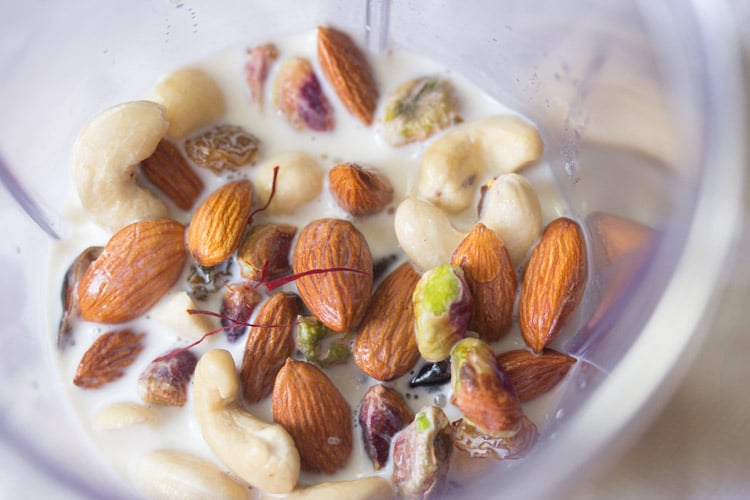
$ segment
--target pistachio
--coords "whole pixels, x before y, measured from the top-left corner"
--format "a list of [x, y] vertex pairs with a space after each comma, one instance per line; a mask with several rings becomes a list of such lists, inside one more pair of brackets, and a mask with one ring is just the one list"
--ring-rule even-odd
[[434, 77], [421, 77], [403, 83], [390, 94], [385, 101], [382, 132], [386, 141], [393, 146], [399, 146], [417, 141], [425, 140], [435, 133], [461, 121], [458, 115], [458, 102], [453, 85], [448, 80], [444, 80]]
[[221, 315], [222, 316], [221, 323], [227, 336], [227, 340], [234, 342], [245, 334], [248, 327], [241, 323], [246, 323], [249, 319], [257, 305], [262, 301], [263, 297], [257, 290], [251, 288], [247, 288], [242, 284], [235, 284], [226, 287], [222, 298]]
[[359, 410], [358, 421], [362, 430], [362, 436], [366, 452], [372, 461], [375, 470], [379, 470], [387, 463], [393, 437], [413, 420], [414, 414], [401, 394], [396, 390], [381, 384], [377, 384], [370, 387], [362, 399]]
[[349, 340], [349, 335], [335, 332], [327, 327], [314, 316], [298, 316], [297, 337], [296, 336], [297, 346], [308, 361], [318, 365], [323, 368], [336, 364], [345, 362], [350, 357]]
[[455, 447], [473, 458], [516, 459], [521, 458], [526, 455], [536, 442], [539, 434], [536, 426], [531, 420], [524, 416], [521, 420], [520, 427], [517, 433], [509, 437], [501, 437], [484, 434], [473, 425], [464, 419], [460, 419], [452, 423], [455, 440]]
[[477, 427], [482, 433], [497, 437], [512, 437], [519, 429], [523, 414], [520, 401], [509, 377], [499, 369], [495, 354], [489, 344], [475, 338], [466, 338], [456, 343], [451, 352], [451, 381], [453, 392], [452, 403], [460, 409], [465, 420]]
[[247, 50], [247, 57], [245, 65], [245, 72], [246, 82], [250, 91], [252, 100], [257, 105], [262, 108], [264, 86], [271, 66], [279, 56], [279, 52], [274, 44], [266, 43]]
[[178, 349], [153, 360], [139, 377], [137, 387], [139, 395], [144, 402], [150, 404], [174, 406], [183, 406], [187, 398], [187, 385], [195, 369], [197, 358], [190, 350]]
[[334, 127], [334, 118], [333, 109], [325, 95], [318, 79], [309, 60], [301, 57], [295, 57], [285, 61], [279, 69], [274, 83], [273, 96], [275, 105], [293, 128], [298, 130], [331, 131]]
[[250, 280], [259, 281], [265, 271], [265, 278], [273, 278], [289, 272], [291, 268], [289, 258], [292, 241], [297, 231], [297, 227], [287, 224], [270, 223], [253, 225], [242, 242], [237, 253], [237, 258], [242, 276]]
[[424, 360], [436, 362], [444, 360], [449, 356], [452, 346], [465, 336], [472, 309], [472, 298], [461, 267], [442, 264], [424, 273], [415, 287], [413, 297], [417, 346]]
[[454, 446], [451, 425], [449, 420], [440, 408], [433, 406], [428, 406], [419, 411], [412, 422], [396, 436], [393, 445], [393, 467], [392, 480], [401, 499], [428, 499], [439, 495], [446, 480], [446, 475], [450, 465], [450, 460]]

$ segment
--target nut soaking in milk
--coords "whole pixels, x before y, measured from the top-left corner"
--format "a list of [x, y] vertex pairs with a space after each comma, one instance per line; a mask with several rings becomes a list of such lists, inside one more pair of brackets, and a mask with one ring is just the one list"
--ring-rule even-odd
[[[547, 417], [545, 402], [576, 359], [548, 347], [577, 304], [551, 318], [533, 317], [520, 326], [516, 312], [525, 270], [547, 224], [565, 215], [542, 157], [543, 141], [535, 126], [438, 63], [396, 48], [380, 54], [364, 54], [356, 41], [334, 27], [321, 28], [307, 33], [231, 47], [183, 68], [173, 68], [129, 102], [113, 104], [86, 124], [73, 148], [71, 168], [74, 187], [65, 214], [73, 229], [53, 257], [63, 289], [60, 328], [53, 340], [67, 394], [89, 436], [112, 467], [148, 498], [260, 498], [267, 494], [293, 496], [308, 487], [322, 498], [423, 498], [460, 493], [460, 481], [521, 457], [533, 446]], [[578, 291], [586, 280], [572, 271], [566, 277]], [[533, 293], [550, 302], [560, 299], [553, 290]], [[557, 324], [538, 334], [530, 326], [548, 321]], [[526, 334], [543, 341], [526, 347]]]

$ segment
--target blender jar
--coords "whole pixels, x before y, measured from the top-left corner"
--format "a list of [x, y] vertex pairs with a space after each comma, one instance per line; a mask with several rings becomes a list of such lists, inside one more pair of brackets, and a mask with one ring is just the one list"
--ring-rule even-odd
[[[381, 52], [393, 44], [433, 58], [537, 123], [544, 137], [546, 161], [567, 204], [589, 233], [590, 279], [576, 322], [561, 334], [562, 346], [581, 360], [571, 374], [533, 452], [520, 462], [498, 464], [499, 473], [474, 478], [465, 487], [466, 497], [513, 496], [542, 497], [604, 464], [635, 439], [681, 378], [705, 332], [704, 324], [735, 240], [741, 208], [745, 125], [739, 46], [725, 6], [720, 2], [552, 0], [477, 2], [386, 1], [259, 2], [178, 0], [96, 3], [79, 1], [11, 2], [0, 21], [0, 60], [4, 73], [0, 96], [4, 116], [0, 126], [0, 174], [8, 191], [0, 202], [4, 239], [0, 256], [2, 334], [0, 402], [0, 451], [4, 466], [0, 481], [13, 497], [34, 496], [114, 498], [137, 495], [99, 461], [67, 405], [54, 368], [48, 302], [56, 305], [59, 283], [50, 279], [49, 252], [55, 238], [66, 236], [66, 221], [60, 216], [68, 182], [68, 157], [77, 132], [98, 110], [143, 94], [159, 75], [232, 44], [253, 42], [330, 24], [351, 32], [369, 50]], [[635, 221], [654, 229], [648, 241], [613, 259], [600, 259], [602, 247], [592, 235], [595, 216], [603, 213]]]

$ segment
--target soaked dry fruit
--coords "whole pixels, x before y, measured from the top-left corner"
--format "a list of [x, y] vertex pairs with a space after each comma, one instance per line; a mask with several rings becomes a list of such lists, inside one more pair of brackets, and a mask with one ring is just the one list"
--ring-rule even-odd
[[425, 360], [435, 362], [444, 360], [449, 356], [453, 345], [465, 337], [472, 310], [472, 297], [461, 267], [444, 264], [425, 272], [417, 283], [413, 295], [416, 338], [420, 353]]
[[536, 426], [531, 420], [524, 416], [521, 420], [520, 428], [513, 436], [505, 437], [492, 436], [482, 432], [475, 426], [464, 419], [460, 419], [452, 423], [455, 440], [455, 447], [465, 453], [472, 458], [517, 459], [526, 455], [536, 442], [539, 434]]
[[334, 117], [333, 110], [308, 59], [295, 57], [285, 61], [278, 70], [273, 89], [274, 104], [294, 129], [299, 130], [329, 131], [334, 129]]
[[240, 245], [237, 254], [237, 258], [242, 276], [250, 280], [257, 281], [262, 277], [271, 278], [290, 272], [291, 268], [289, 257], [293, 239], [297, 231], [297, 227], [287, 224], [268, 223], [270, 224], [257, 224], [252, 226]]
[[442, 361], [424, 364], [417, 374], [410, 380], [409, 385], [411, 387], [428, 386], [435, 386], [444, 384], [450, 381], [451, 375], [450, 360], [449, 358]]
[[128, 328], [104, 333], [98, 337], [84, 354], [78, 366], [73, 382], [76, 386], [88, 389], [95, 389], [120, 378], [125, 375], [125, 369], [129, 367], [144, 348], [142, 341], [145, 333], [136, 333]]
[[396, 436], [393, 445], [393, 467], [392, 480], [401, 499], [425, 499], [437, 497], [445, 483], [452, 453], [454, 447], [452, 430], [450, 422], [442, 410], [434, 406], [428, 406], [419, 411], [412, 422]]
[[209, 169], [217, 174], [222, 172], [251, 164], [254, 160], [259, 150], [260, 140], [255, 136], [239, 126], [227, 124], [221, 124], [210, 128], [196, 136], [192, 137], [185, 142], [185, 150], [187, 155], [197, 166]]
[[396, 390], [380, 383], [369, 388], [361, 401], [358, 415], [358, 419], [362, 432], [362, 436], [366, 452], [372, 461], [375, 470], [380, 470], [388, 461], [392, 438], [413, 420], [414, 414], [401, 394]]
[[484, 433], [492, 436], [507, 437], [513, 436], [518, 431], [523, 414], [521, 403], [516, 394], [510, 377], [499, 369], [495, 355], [490, 345], [476, 338], [465, 338], [456, 344], [451, 353], [451, 381], [453, 392], [452, 403], [461, 410], [464, 418]]
[[378, 170], [361, 166], [354, 163], [345, 163], [333, 167], [328, 173], [329, 186], [332, 196], [338, 205], [351, 215], [356, 216], [372, 215], [381, 212], [393, 201], [393, 187], [388, 177]]
[[387, 97], [384, 107], [384, 111], [382, 131], [386, 141], [393, 146], [399, 146], [413, 142], [425, 140], [435, 133], [461, 121], [458, 111], [458, 100], [453, 86], [450, 81], [432, 77], [422, 77], [405, 82], [398, 87]]
[[279, 53], [275, 45], [267, 43], [255, 47], [247, 51], [247, 58], [245, 66], [245, 71], [246, 81], [251, 94], [252, 101], [262, 108], [264, 86], [271, 66], [278, 57]]
[[186, 288], [189, 294], [196, 300], [206, 300], [212, 294], [223, 288], [232, 277], [231, 260], [227, 260], [214, 266], [203, 266], [197, 263], [191, 264], [186, 281]]
[[187, 386], [197, 363], [197, 357], [190, 350], [182, 349], [177, 349], [153, 360], [139, 376], [137, 387], [138, 394], [145, 403], [158, 405], [177, 406], [183, 406], [187, 399]]
[[255, 308], [261, 301], [263, 297], [261, 293], [254, 289], [248, 288], [241, 284], [226, 286], [222, 297], [221, 316], [221, 324], [225, 331], [229, 342], [234, 342], [244, 334], [248, 327], [241, 323], [247, 323]]
[[350, 355], [349, 342], [349, 334], [336, 333], [328, 328], [314, 316], [298, 316], [297, 321], [297, 334], [296, 338], [297, 346], [304, 356], [306, 360], [323, 368], [327, 368], [332, 365], [346, 362]]
[[79, 312], [78, 292], [77, 288], [79, 282], [90, 265], [94, 261], [98, 258], [104, 248], [100, 246], [93, 246], [87, 248], [77, 256], [66, 272], [63, 282], [61, 293], [61, 298], [63, 313], [59, 324], [57, 340], [58, 348], [63, 348], [72, 342], [73, 323], [76, 316]]
[[524, 402], [529, 401], [553, 389], [561, 381], [576, 362], [576, 358], [546, 347], [541, 353], [536, 354], [524, 349], [508, 351], [497, 356], [498, 365], [502, 371], [510, 377], [520, 400]]
[[179, 149], [170, 141], [162, 139], [153, 154], [141, 162], [141, 170], [147, 179], [182, 210], [190, 210], [204, 189], [204, 183], [189, 164]]

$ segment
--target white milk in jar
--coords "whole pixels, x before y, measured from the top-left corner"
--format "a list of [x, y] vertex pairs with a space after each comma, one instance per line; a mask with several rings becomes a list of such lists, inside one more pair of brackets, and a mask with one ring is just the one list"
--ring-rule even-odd
[[[238, 177], [254, 180], [261, 167], [281, 154], [300, 151], [312, 155], [324, 173], [337, 164], [350, 162], [374, 168], [386, 175], [393, 187], [393, 200], [386, 209], [375, 215], [353, 217], [339, 207], [332, 197], [326, 181], [319, 195], [289, 215], [272, 215], [258, 211], [252, 223], [279, 222], [292, 224], [300, 230], [310, 221], [322, 218], [339, 218], [351, 221], [366, 237], [375, 262], [396, 255], [387, 273], [405, 259], [394, 230], [394, 212], [401, 200], [415, 193], [420, 162], [424, 149], [444, 132], [438, 132], [426, 139], [394, 148], [383, 137], [383, 100], [401, 84], [417, 77], [432, 76], [450, 81], [454, 87], [461, 121], [468, 123], [487, 116], [515, 114], [453, 71], [425, 58], [394, 48], [381, 54], [367, 54], [381, 95], [372, 126], [365, 126], [345, 108], [322, 72], [316, 53], [316, 32], [268, 40], [278, 48], [278, 58], [269, 69], [261, 105], [251, 99], [244, 72], [248, 51], [255, 43], [231, 47], [191, 65], [208, 73], [219, 85], [226, 101], [226, 113], [217, 121], [242, 127], [260, 140], [260, 147], [252, 165], [217, 174], [203, 168], [194, 168], [206, 186], [192, 210], [183, 212], [171, 204], [171, 216], [187, 226], [195, 206], [219, 186]], [[103, 458], [128, 481], [133, 480], [140, 458], [151, 451], [165, 449], [186, 452], [213, 462], [229, 473], [205, 443], [193, 411], [192, 385], [188, 387], [187, 403], [181, 407], [150, 405], [152, 420], [114, 429], [97, 426], [97, 415], [110, 405], [125, 403], [142, 404], [136, 389], [138, 377], [150, 361], [195, 340], [174, 329], [168, 319], [186, 312], [169, 310], [170, 299], [185, 291], [192, 260], [188, 256], [188, 264], [174, 288], [148, 313], [123, 325], [105, 325], [77, 320], [71, 333], [72, 343], [61, 349], [51, 340], [59, 362], [60, 375], [70, 402]], [[272, 89], [280, 64], [292, 57], [308, 58], [333, 109], [335, 124], [332, 131], [294, 130], [273, 104]], [[124, 328], [144, 333], [143, 350], [121, 378], [96, 389], [83, 389], [71, 383], [84, 353], [101, 333]], [[332, 474], [301, 473], [300, 485], [380, 475], [390, 479], [390, 465], [376, 472], [364, 449], [357, 421], [357, 409], [366, 389], [378, 382], [361, 372], [350, 357], [346, 363], [329, 366], [324, 371], [348, 400], [353, 414], [353, 451], [347, 465]], [[54, 282], [61, 283], [67, 267], [86, 246], [104, 246], [112, 233], [93, 224], [73, 190], [64, 215], [71, 229], [69, 237], [60, 243], [53, 257]], [[452, 405], [450, 383], [434, 387], [410, 387], [409, 382], [426, 361], [420, 359], [411, 372], [391, 382], [415, 412], [427, 404], [441, 406], [452, 421], [460, 417], [460, 411]], [[545, 164], [538, 161], [520, 170], [540, 195], [544, 224], [566, 212]], [[221, 331], [192, 348], [197, 357], [211, 349], [227, 349], [232, 353], [237, 367], [241, 367], [245, 338], [230, 343]], [[452, 225], [465, 234], [477, 220], [478, 190], [469, 208], [451, 216]], [[554, 398], [554, 392], [524, 406], [526, 414], [541, 430], [547, 418], [545, 398]], [[496, 352], [524, 348], [515, 322], [510, 332], [492, 346]], [[245, 408], [258, 418], [272, 423], [270, 397]], [[221, 290], [196, 303], [200, 309], [219, 312]], [[237, 263], [230, 262], [231, 283], [242, 283]], [[61, 311], [57, 296], [52, 308], [56, 323]], [[450, 472], [452, 478], [467, 472], [458, 467]], [[293, 281], [280, 289], [295, 292]], [[256, 208], [266, 201], [255, 197], [253, 204]], [[148, 98], [148, 89], [132, 99]], [[216, 318], [205, 318], [219, 328]], [[250, 488], [251, 496], [260, 493]]]

